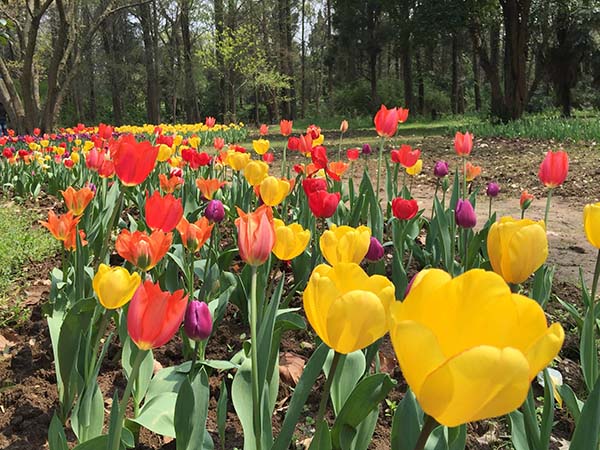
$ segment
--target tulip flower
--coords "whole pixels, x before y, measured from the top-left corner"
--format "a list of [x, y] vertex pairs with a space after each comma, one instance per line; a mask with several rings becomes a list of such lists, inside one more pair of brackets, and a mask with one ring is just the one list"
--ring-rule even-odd
[[342, 120], [340, 126], [340, 131], [342, 134], [346, 132], [348, 129], [348, 127], [349, 125], [347, 120]]
[[458, 199], [456, 207], [455, 216], [456, 223], [459, 227], [464, 228], [471, 228], [475, 227], [477, 221], [477, 217], [474, 210], [472, 205], [469, 200]]
[[210, 116], [205, 118], [205, 124], [209, 129], [213, 128], [216, 123], [216, 119], [213, 117]]
[[176, 198], [170, 193], [163, 197], [156, 190], [151, 197], [147, 197], [145, 207], [145, 216], [148, 227], [153, 230], [161, 230], [166, 233], [170, 232], [176, 227], [183, 215], [183, 208], [181, 200]]
[[292, 136], [288, 138], [287, 148], [290, 150], [294, 151], [299, 150], [300, 146], [300, 138]]
[[312, 140], [318, 139], [321, 135], [321, 128], [313, 124], [312, 124], [307, 127], [306, 134], [310, 136]]
[[462, 156], [468, 156], [471, 152], [473, 144], [473, 137], [468, 131], [464, 134], [457, 132], [455, 136], [454, 145], [457, 155]]
[[249, 164], [250, 160], [250, 156], [248, 153], [234, 152], [229, 153], [226, 159], [226, 163], [234, 170], [239, 171], [244, 169]]
[[412, 150], [411, 146], [403, 144], [400, 149], [396, 150], [391, 150], [391, 158], [392, 162], [398, 163], [407, 168], [413, 167], [418, 161], [422, 152], [418, 149]]
[[167, 177], [167, 175], [163, 174], [159, 174], [159, 181], [160, 189], [164, 192], [168, 194], [172, 194], [184, 184], [184, 180], [180, 177], [174, 176]]
[[382, 259], [385, 253], [384, 247], [382, 245], [376, 237], [372, 236], [371, 235], [369, 248], [366, 255], [365, 254], [365, 259], [370, 262], [376, 262]]
[[260, 155], [264, 154], [268, 151], [270, 147], [270, 143], [268, 140], [264, 139], [260, 139], [258, 140], [253, 140], [253, 148], [256, 153]]
[[364, 226], [360, 226], [356, 228], [348, 226], [337, 226], [333, 223], [329, 229], [323, 232], [319, 241], [322, 254], [329, 264], [333, 266], [339, 263], [354, 263], [359, 264], [364, 258], [370, 248], [371, 228]]
[[220, 137], [215, 137], [213, 141], [213, 146], [217, 151], [221, 151], [224, 148], [225, 144], [224, 138]]
[[269, 164], [273, 162], [274, 160], [274, 154], [270, 152], [268, 152], [262, 155], [262, 160], [267, 163]]
[[197, 253], [210, 237], [215, 224], [210, 224], [208, 218], [204, 217], [201, 218], [194, 223], [191, 223], [183, 216], [177, 226], [177, 230], [180, 234], [182, 243], [185, 248], [192, 253]]
[[181, 151], [182, 159], [187, 162], [192, 169], [197, 169], [200, 167], [209, 165], [212, 160], [211, 156], [204, 152], [199, 152], [190, 148], [186, 148]]
[[282, 220], [278, 219], [274, 219], [275, 239], [275, 243], [272, 251], [279, 260], [286, 261], [290, 261], [303, 253], [309, 243], [311, 234], [309, 230], [305, 230], [297, 222], [286, 226]]
[[183, 320], [187, 305], [187, 294], [185, 297], [182, 289], [171, 293], [162, 291], [159, 284], [146, 280], [136, 291], [130, 303], [127, 316], [127, 329], [130, 337], [140, 350], [148, 350], [159, 347], [165, 344], [172, 338], [179, 328]]
[[213, 326], [212, 317], [207, 303], [195, 300], [193, 300], [188, 303], [185, 313], [184, 320], [184, 330], [186, 334], [191, 340], [198, 341], [206, 340], [211, 334]]
[[261, 126], [259, 128], [259, 134], [262, 136], [266, 136], [268, 133], [268, 125], [266, 124], [261, 124]]
[[221, 222], [225, 216], [225, 212], [223, 204], [220, 200], [210, 200], [207, 205], [204, 214], [207, 219], [212, 222]]
[[488, 183], [488, 184], [486, 188], [486, 195], [491, 198], [496, 198], [500, 191], [500, 187], [497, 183], [493, 182]]
[[68, 210], [73, 213], [74, 216], [79, 216], [83, 215], [84, 211], [94, 196], [94, 192], [90, 188], [86, 187], [79, 190], [75, 190], [74, 188], [70, 186], [64, 191], [60, 191], [65, 201], [65, 204]]
[[348, 160], [353, 161], [357, 160], [360, 156], [360, 150], [356, 148], [352, 148], [347, 150], [347, 156]]
[[569, 161], [568, 154], [563, 151], [548, 151], [544, 159], [540, 165], [538, 176], [541, 182], [548, 188], [554, 188], [562, 184], [565, 180], [567, 176], [569, 167]]
[[414, 218], [418, 212], [418, 206], [417, 201], [413, 199], [408, 200], [399, 197], [392, 200], [392, 209], [393, 215], [397, 218], [401, 220], [408, 220]]
[[74, 233], [77, 225], [81, 217], [75, 217], [73, 213], [70, 210], [67, 214], [57, 216], [51, 209], [48, 214], [48, 222], [40, 221], [40, 224], [49, 230], [56, 239], [62, 241], [66, 241], [72, 233]]
[[415, 176], [421, 173], [423, 164], [423, 162], [420, 158], [414, 165], [405, 169], [406, 173], [411, 176]]
[[286, 137], [290, 135], [292, 133], [293, 121], [284, 119], [280, 121], [280, 132], [282, 136]]
[[141, 282], [140, 274], [136, 273], [130, 274], [124, 267], [110, 267], [104, 264], [100, 264], [97, 272], [93, 279], [93, 289], [101, 305], [108, 309], [116, 309], [121, 307], [130, 301]]
[[155, 165], [158, 153], [158, 147], [153, 146], [149, 141], [137, 142], [133, 135], [126, 135], [121, 137], [111, 148], [111, 154], [114, 164], [115, 173], [124, 185], [129, 186], [133, 186], [141, 184], [153, 170]]
[[339, 192], [329, 193], [324, 190], [319, 190], [309, 194], [308, 197], [309, 208], [315, 217], [324, 218], [329, 218], [334, 214], [340, 201], [341, 196]]
[[322, 178], [306, 178], [302, 183], [303, 190], [307, 196], [314, 192], [322, 190], [327, 190], [327, 181]]
[[262, 205], [255, 211], [250, 213], [246, 213], [237, 207], [239, 217], [235, 221], [238, 234], [238, 245], [240, 253], [240, 257], [248, 264], [255, 267], [262, 265], [267, 261], [275, 243], [275, 234], [272, 211], [270, 207], [266, 205]]
[[534, 195], [527, 192], [527, 190], [525, 190], [521, 193], [520, 200], [520, 207], [522, 212], [521, 217], [523, 217], [525, 211], [529, 208], [531, 204], [534, 199]]
[[257, 186], [267, 177], [269, 170], [268, 164], [262, 161], [250, 161], [244, 169], [244, 175], [246, 179], [251, 186]]
[[408, 118], [409, 113], [409, 109], [407, 108], [403, 108], [399, 107], [401, 108], [397, 108], [398, 120], [399, 123], [405, 123]]
[[487, 244], [488, 253], [493, 270], [504, 278], [507, 283], [518, 284], [522, 283], [546, 261], [548, 254], [548, 244], [544, 222], [542, 221], [537, 222], [527, 219], [516, 220], [511, 217], [503, 217], [497, 222], [491, 225], [488, 233]]
[[437, 161], [434, 166], [434, 175], [439, 178], [442, 178], [448, 175], [449, 169], [448, 163], [445, 161]]
[[[63, 243], [65, 249], [69, 251], [75, 251], [77, 244], [77, 234], [76, 229], [73, 229], [66, 238]], [[89, 243], [85, 240], [86, 234], [83, 230], [79, 230], [79, 235], [81, 246], [87, 245]]]
[[260, 196], [264, 203], [269, 206], [278, 206], [286, 197], [290, 191], [290, 183], [285, 180], [279, 179], [273, 176], [267, 176], [260, 184]]
[[217, 179], [206, 179], [201, 177], [196, 180], [196, 187], [200, 190], [203, 199], [207, 200], [211, 200], [216, 192], [227, 183], [223, 182]]
[[377, 132], [380, 137], [384, 137], [391, 138], [396, 132], [399, 120], [397, 110], [396, 108], [388, 109], [382, 104], [379, 110], [376, 114], [374, 118], [374, 122], [375, 126]]
[[162, 162], [164, 162], [168, 160], [174, 153], [174, 149], [171, 147], [165, 144], [161, 144], [159, 147], [157, 157], [157, 161]]
[[317, 266], [313, 271], [303, 294], [303, 304], [307, 319], [319, 337], [331, 348], [342, 355], [365, 348], [380, 338], [388, 331], [387, 318], [389, 309], [395, 301], [395, 286], [386, 278], [380, 275], [368, 276], [356, 263], [341, 263], [333, 267], [323, 264]]
[[591, 245], [592, 245], [600, 250], [600, 203], [596, 203], [592, 204], [588, 204], [584, 207], [583, 216], [584, 230], [587, 238]]
[[362, 149], [362, 154], [365, 155], [369, 155], [372, 153], [372, 149], [370, 145], [371, 144], [365, 143], [367, 144], [363, 144]]
[[115, 248], [118, 254], [125, 259], [141, 270], [146, 271], [152, 269], [165, 256], [171, 245], [172, 239], [172, 234], [163, 232], [159, 230], [153, 231], [149, 236], [146, 232], [136, 231], [132, 233], [128, 229], [123, 229], [117, 238]]
[[473, 181], [475, 178], [481, 174], [482, 169], [480, 166], [476, 166], [470, 163], [471, 162], [466, 162], [466, 181], [469, 182]]
[[454, 427], [464, 423], [504, 415], [519, 407], [525, 401], [532, 379], [558, 355], [564, 339], [564, 331], [558, 322], [548, 327], [543, 310], [534, 300], [513, 293], [499, 275], [478, 269], [469, 271], [453, 279], [445, 272], [434, 268], [422, 272], [415, 279], [404, 302], [394, 302], [390, 308], [390, 337], [404, 377], [424, 411], [445, 426]]
[[341, 181], [341, 176], [346, 172], [350, 165], [341, 161], [330, 162], [327, 168], [327, 174], [333, 179], [337, 181]]

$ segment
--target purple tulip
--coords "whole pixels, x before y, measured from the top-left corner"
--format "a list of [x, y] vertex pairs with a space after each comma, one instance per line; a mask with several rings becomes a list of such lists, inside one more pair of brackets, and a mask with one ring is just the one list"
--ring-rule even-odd
[[362, 154], [365, 155], [369, 155], [372, 153], [372, 149], [370, 145], [371, 144], [365, 143], [362, 147]]
[[456, 224], [463, 228], [472, 228], [476, 225], [477, 219], [475, 212], [471, 204], [468, 200], [459, 199], [456, 208], [455, 214]]
[[184, 321], [184, 329], [187, 336], [191, 339], [197, 341], [208, 339], [212, 331], [212, 318], [207, 303], [194, 300], [188, 304], [185, 314]]
[[500, 190], [500, 186], [497, 183], [493, 182], [489, 182], [487, 186], [486, 191], [486, 195], [492, 198], [494, 198], [498, 195]]
[[377, 238], [372, 236], [370, 239], [370, 243], [369, 248], [366, 255], [365, 254], [365, 259], [370, 262], [374, 262], [378, 261], [383, 258], [384, 254], [384, 249], [382, 245]]
[[225, 215], [224, 207], [222, 202], [218, 200], [214, 199], [209, 202], [205, 210], [205, 217], [209, 219], [210, 221], [215, 222], [220, 222], [224, 219]]
[[434, 175], [439, 178], [446, 177], [444, 176], [448, 175], [449, 169], [448, 163], [445, 161], [438, 161], [435, 163], [434, 170]]

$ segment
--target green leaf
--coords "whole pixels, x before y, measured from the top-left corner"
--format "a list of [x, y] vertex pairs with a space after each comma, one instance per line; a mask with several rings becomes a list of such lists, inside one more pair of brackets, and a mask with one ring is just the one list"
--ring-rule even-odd
[[576, 426], [578, 423], [584, 403], [580, 400], [577, 397], [571, 388], [566, 384], [556, 386], [559, 394], [574, 420]]
[[[152, 352], [150, 349], [146, 354], [140, 366], [138, 377], [135, 381], [132, 393], [135, 402], [139, 405], [143, 399], [148, 389], [153, 374], [154, 362]], [[141, 351], [129, 337], [124, 342], [122, 353], [122, 362], [123, 368], [128, 378], [131, 373], [133, 364], [136, 358], [137, 354]]]
[[600, 439], [600, 378], [595, 384], [594, 388], [585, 403], [582, 410], [581, 414], [571, 441], [570, 450], [589, 450], [598, 448]]
[[409, 389], [402, 400], [399, 404], [395, 412], [392, 424], [391, 439], [391, 447], [395, 450], [413, 450], [417, 442], [421, 430], [423, 419], [423, 413], [412, 391]]
[[228, 398], [227, 387], [223, 378], [220, 388], [220, 393], [217, 405], [217, 422], [218, 432], [221, 444], [221, 448], [224, 449], [225, 447], [225, 437], [227, 414], [227, 408]]
[[177, 450], [197, 450], [198, 442], [204, 442], [206, 433], [206, 423], [210, 393], [206, 371], [203, 367], [191, 383], [187, 377], [181, 385], [176, 401], [174, 417], [174, 424]]
[[331, 435], [326, 422], [324, 420], [318, 425], [310, 445], [309, 450], [331, 450], [332, 448]]
[[55, 412], [51, 421], [48, 433], [48, 438], [49, 450], [68, 450], [67, 442], [63, 427], [58, 417]]
[[[331, 387], [330, 396], [336, 416], [341, 410], [345, 402], [364, 373], [366, 364], [364, 353], [360, 350], [346, 355], [341, 355], [334, 377]], [[335, 351], [331, 350], [323, 367], [325, 375], [328, 376]]]
[[298, 421], [314, 384], [320, 373], [329, 352], [329, 349], [323, 342], [313, 353], [307, 363], [295, 389], [293, 394], [279, 434], [275, 442], [271, 448], [274, 450], [286, 450], [289, 446]]
[[155, 396], [144, 404], [140, 412], [139, 417], [130, 420], [148, 429], [153, 432], [164, 436], [175, 437], [174, 418], [175, 407], [177, 399], [177, 394], [172, 392], [165, 392]]
[[379, 373], [366, 377], [361, 380], [347, 399], [338, 416], [332, 429], [332, 444], [335, 448], [339, 448], [340, 444], [340, 434], [348, 427], [356, 429], [363, 420], [370, 414], [373, 409], [378, 407], [379, 403], [386, 397], [389, 392], [397, 383], [386, 374]]
[[517, 410], [516, 410], [508, 414], [510, 420], [511, 428], [511, 441], [514, 446], [515, 450], [532, 450], [529, 445], [525, 428], [523, 413]]
[[553, 384], [547, 369], [544, 369], [544, 397], [542, 419], [540, 429], [540, 449], [549, 448], [550, 440], [554, 417], [554, 408], [555, 404]]
[[80, 443], [84, 442], [101, 435], [104, 422], [104, 401], [102, 393], [94, 377], [84, 390], [83, 394], [79, 396], [71, 415], [71, 425]]
[[598, 352], [595, 334], [595, 319], [594, 314], [595, 308], [592, 304], [587, 310], [584, 320], [580, 341], [580, 358], [581, 366], [585, 382], [589, 393], [595, 384], [598, 377]]

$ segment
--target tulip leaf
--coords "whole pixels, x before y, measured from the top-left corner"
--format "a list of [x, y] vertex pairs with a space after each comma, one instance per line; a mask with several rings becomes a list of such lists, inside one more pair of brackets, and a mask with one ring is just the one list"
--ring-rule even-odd
[[332, 450], [331, 434], [326, 422], [324, 420], [318, 425], [310, 445], [309, 450]]
[[325, 344], [321, 344], [313, 353], [308, 361], [296, 386], [293, 394], [279, 434], [275, 442], [270, 450], [286, 450], [289, 446], [296, 426], [312, 388], [322, 369], [330, 349]]
[[595, 334], [595, 328], [594, 305], [593, 305], [587, 309], [584, 320], [580, 341], [580, 361], [585, 383], [588, 389], [588, 392], [591, 392], [598, 378], [598, 352]]
[[[345, 402], [364, 373], [366, 363], [364, 354], [360, 349], [347, 355], [340, 355], [338, 366], [334, 375], [334, 379], [331, 386], [330, 396], [336, 416], [341, 410]], [[335, 352], [331, 350], [323, 367], [324, 373], [328, 376]]]
[[371, 412], [359, 425], [356, 429], [346, 425], [340, 434], [340, 445], [342, 449], [355, 450], [367, 450], [372, 439], [379, 415], [379, 409], [375, 408]]
[[581, 414], [582, 408], [584, 404], [581, 400], [579, 400], [571, 388], [567, 384], [557, 385], [557, 389], [567, 408], [573, 418], [576, 426], [578, 422]]
[[536, 407], [532, 388], [530, 388], [525, 401], [522, 407], [525, 430], [525, 432], [529, 446], [533, 450], [541, 450], [540, 441], [540, 432], [539, 425], [537, 420]]
[[58, 417], [55, 412], [51, 421], [48, 433], [48, 440], [49, 450], [68, 450], [68, 447], [65, 433], [62, 425]]
[[510, 420], [511, 428], [511, 441], [514, 446], [515, 450], [532, 450], [529, 445], [527, 437], [527, 433], [525, 428], [525, 424], [523, 415], [520, 411], [516, 410], [508, 415]]
[[544, 396], [542, 418], [540, 429], [540, 449], [545, 449], [549, 447], [553, 423], [555, 402], [554, 395], [553, 382], [549, 374], [547, 369], [544, 369]]
[[225, 437], [227, 414], [228, 394], [225, 379], [223, 379], [220, 386], [220, 392], [218, 401], [217, 406], [217, 424], [219, 437], [222, 449], [226, 448], [225, 447]]
[[449, 450], [464, 450], [466, 445], [467, 434], [466, 425], [463, 424], [457, 427], [447, 428], [447, 441]]
[[357, 385], [344, 404], [336, 419], [335, 423], [332, 429], [332, 444], [335, 448], [339, 448], [340, 444], [340, 434], [345, 427], [357, 428], [362, 421], [370, 414], [373, 409], [377, 408], [379, 404], [397, 383], [386, 374], [378, 373], [362, 379]]
[[102, 430], [104, 421], [104, 400], [99, 387], [96, 381], [96, 377], [93, 377], [78, 398], [74, 406], [71, 416], [71, 426], [77, 437], [79, 442], [84, 442], [102, 434]]
[[[178, 366], [173, 366], [161, 369], [153, 376], [148, 387], [145, 398], [145, 402], [149, 402], [152, 398], [165, 392], [177, 393], [179, 390], [181, 385], [186, 377], [192, 361], [189, 361]], [[185, 370], [186, 366], [187, 363], [187, 370]]]
[[535, 272], [531, 294], [531, 297], [537, 301], [544, 310], [552, 292], [552, 286], [555, 270], [555, 266], [548, 266], [544, 264]]
[[177, 450], [193, 450], [198, 448], [198, 443], [205, 441], [207, 433], [206, 430], [206, 423], [210, 393], [206, 371], [202, 368], [191, 383], [187, 376], [180, 387], [175, 406], [174, 419], [174, 424]]
[[420, 432], [423, 420], [423, 413], [412, 391], [409, 389], [402, 400], [399, 404], [395, 412], [392, 424], [391, 439], [391, 447], [395, 450], [413, 450], [417, 442]]
[[[138, 376], [134, 383], [132, 394], [134, 399], [137, 404], [140, 404], [146, 393], [152, 377], [154, 365], [152, 351], [147, 351], [140, 366]], [[130, 338], [127, 338], [124, 343], [122, 353], [122, 362], [123, 368], [128, 378], [131, 373], [133, 364], [137, 356], [138, 352], [142, 351], [137, 346]]]
[[175, 407], [177, 399], [177, 394], [173, 392], [165, 392], [152, 397], [149, 401], [145, 402], [137, 418], [131, 419], [131, 421], [140, 425], [155, 433], [159, 434], [163, 436], [175, 437], [174, 417]]
[[570, 450], [580, 450], [597, 449], [600, 443], [600, 379], [598, 379], [590, 395], [584, 405], [581, 414], [571, 441]]

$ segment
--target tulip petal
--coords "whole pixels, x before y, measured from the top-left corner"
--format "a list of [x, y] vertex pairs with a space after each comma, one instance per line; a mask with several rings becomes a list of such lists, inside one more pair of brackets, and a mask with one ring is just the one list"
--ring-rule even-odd
[[[546, 233], [543, 227], [539, 226], [527, 226], [521, 228], [510, 237], [508, 242], [504, 243], [507, 253], [502, 259], [502, 272], [506, 281], [516, 284], [522, 283], [546, 261], [548, 254], [548, 249]], [[545, 245], [540, 245], [540, 242], [545, 243]]]
[[564, 331], [562, 327], [559, 323], [553, 323], [542, 336], [525, 351], [525, 356], [529, 363], [529, 379], [531, 380], [556, 357], [564, 341]]
[[309, 322], [319, 337], [325, 342], [329, 342], [327, 331], [326, 314], [334, 300], [341, 295], [334, 282], [330, 277], [333, 272], [333, 268], [325, 264], [319, 264], [313, 271], [303, 295], [303, 304], [306, 316]]
[[339, 297], [332, 302], [326, 317], [328, 332], [328, 339], [327, 344], [341, 354], [347, 354], [366, 347], [382, 337], [387, 331], [386, 312], [382, 303], [378, 296], [369, 291], [353, 290]]
[[480, 346], [468, 350], [449, 360], [429, 375], [416, 395], [424, 411], [434, 417], [441, 424], [452, 427], [468, 422], [503, 415], [517, 408], [523, 403], [529, 388], [529, 367], [527, 361], [521, 352], [512, 348], [500, 349], [488, 346]]

